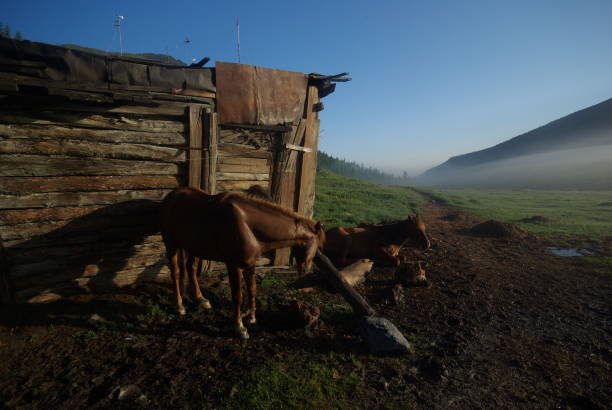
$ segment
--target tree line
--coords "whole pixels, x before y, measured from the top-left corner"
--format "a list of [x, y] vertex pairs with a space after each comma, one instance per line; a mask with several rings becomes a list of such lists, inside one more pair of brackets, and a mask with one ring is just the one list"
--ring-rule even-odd
[[24, 39], [20, 31], [16, 31], [14, 36], [11, 35], [11, 30], [10, 26], [1, 22], [0, 23], [0, 37], [9, 38], [13, 38], [16, 40], [22, 40]]
[[331, 156], [322, 151], [318, 151], [317, 157], [318, 169], [325, 169], [343, 176], [380, 184], [391, 185], [400, 185], [404, 186], [413, 184], [412, 180], [405, 171], [399, 176], [383, 172], [375, 168], [354, 162], [356, 161], [349, 161]]

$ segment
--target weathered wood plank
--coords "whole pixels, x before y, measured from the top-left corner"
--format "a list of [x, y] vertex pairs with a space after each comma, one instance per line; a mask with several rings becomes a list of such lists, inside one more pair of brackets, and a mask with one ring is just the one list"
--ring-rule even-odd
[[225, 157], [218, 157], [218, 163], [220, 167], [221, 165], [219, 164], [234, 165], [261, 166], [265, 166], [269, 167], [271, 162], [267, 159], [259, 158], [247, 158], [239, 157], [227, 156]]
[[249, 181], [240, 181], [229, 180], [225, 181], [217, 181], [217, 192], [232, 190], [245, 190], [254, 185], [259, 185], [266, 189], [268, 188], [268, 181], [255, 181], [257, 180]]
[[130, 190], [173, 188], [178, 187], [181, 183], [181, 179], [177, 176], [168, 176], [161, 175], [157, 176], [90, 176], [46, 177], [0, 177], [0, 194], [25, 195], [37, 193], [52, 192], [99, 191]]
[[28, 209], [20, 210], [4, 210], [0, 209], [0, 225], [14, 225], [27, 223], [57, 221], [68, 220], [86, 215], [97, 210], [102, 208], [104, 206], [92, 206], [88, 207], [71, 207], [49, 208]]
[[[105, 96], [101, 98], [91, 93], [83, 93], [78, 91], [54, 89], [49, 89], [50, 94], [65, 96], [71, 99], [75, 99], [87, 101], [105, 102], [113, 105], [102, 105], [100, 104], [92, 105], [68, 102], [70, 101], [58, 102], [57, 98], [41, 96], [32, 96], [24, 97], [24, 101], [30, 106], [34, 104], [44, 110], [51, 110], [96, 113], [101, 114], [105, 113], [118, 114], [133, 114], [153, 116], [161, 116], [184, 117], [187, 108], [187, 104], [167, 101], [161, 104], [152, 102], [152, 105], [121, 105], [113, 104], [115, 99], [119, 99], [121, 93], [108, 93], [113, 95]], [[27, 106], [20, 105], [25, 109]]]
[[52, 140], [0, 139], [0, 152], [7, 154], [34, 154], [61, 155], [81, 157], [92, 157], [122, 159], [132, 159], [153, 160], [171, 162], [184, 162], [186, 157], [184, 150], [174, 148], [140, 144], [129, 144], [123, 143], [119, 144], [88, 142]]
[[125, 130], [112, 130], [80, 128], [72, 128], [64, 126], [50, 125], [8, 124], [0, 124], [0, 136], [15, 138], [43, 138], [80, 140], [91, 141], [115, 143], [126, 143], [160, 145], [178, 145], [183, 146], [187, 144], [187, 139], [183, 132], [178, 132], [155, 133]]
[[246, 181], [244, 180], [251, 181], [266, 181], [270, 178], [268, 173], [248, 173], [230, 172], [232, 173], [217, 172], [216, 177], [218, 181]]
[[218, 148], [218, 117], [217, 113], [208, 113], [206, 116], [206, 120], [203, 151], [202, 188], [206, 191], [213, 194], [216, 193], [217, 185], [217, 181], [216, 174], [217, 170]]
[[255, 158], [259, 158], [264, 159], [271, 160], [272, 156], [272, 152], [264, 150], [258, 150], [251, 146], [241, 144], [219, 143], [218, 146], [218, 153], [219, 157], [232, 157]]
[[0, 154], [0, 177], [4, 176], [8, 177], [13, 176], [17, 177], [36, 176], [49, 176], [112, 175], [180, 175], [181, 166], [175, 163], [129, 160], [93, 158], [79, 158], [64, 156], [49, 156], [18, 154], [8, 155]]
[[7, 248], [7, 258], [12, 265], [23, 265], [39, 261], [61, 259], [78, 255], [88, 255], [118, 249], [124, 254], [128, 251], [132, 253], [144, 252], [148, 249], [155, 249], [163, 246], [162, 237], [158, 234], [144, 236], [135, 234], [134, 237], [126, 236], [119, 236], [116, 241], [93, 240], [86, 242], [71, 243], [67, 241], [57, 242], [48, 246], [28, 247], [24, 247], [16, 246], [11, 248]]
[[259, 164], [260, 163], [252, 164], [247, 163], [243, 164], [225, 164], [221, 163], [223, 164], [218, 164], [217, 168], [218, 172], [223, 173], [232, 173], [236, 172], [241, 173], [253, 173], [262, 174], [270, 172], [270, 168], [267, 163]]
[[314, 209], [316, 168], [319, 128], [318, 113], [314, 111], [314, 107], [319, 101], [318, 92], [318, 88], [314, 86], [309, 86], [305, 114], [306, 112], [306, 128], [303, 142], [303, 146], [311, 149], [311, 152], [303, 152], [301, 159], [298, 200], [298, 212], [305, 217], [312, 217]]
[[0, 196], [0, 209], [16, 209], [83, 206], [116, 204], [120, 202], [143, 199], [156, 201], [161, 200], [172, 190], [168, 189], [152, 189], [150, 190], [129, 190], [107, 191], [81, 192], [41, 193], [22, 196], [14, 195], [6, 195]]
[[148, 119], [119, 115], [113, 116], [109, 115], [105, 116], [94, 114], [85, 115], [85, 113], [80, 114], [71, 112], [53, 111], [34, 111], [4, 112], [0, 111], [0, 122], [7, 124], [25, 124], [48, 125], [65, 125], [76, 126], [86, 128], [121, 130], [143, 131], [155, 133], [180, 132], [185, 132], [185, 126], [182, 122], [156, 119]]
[[202, 146], [203, 112], [201, 106], [193, 105], [189, 107], [189, 152], [188, 175], [188, 184], [190, 187], [201, 188], [202, 161]]

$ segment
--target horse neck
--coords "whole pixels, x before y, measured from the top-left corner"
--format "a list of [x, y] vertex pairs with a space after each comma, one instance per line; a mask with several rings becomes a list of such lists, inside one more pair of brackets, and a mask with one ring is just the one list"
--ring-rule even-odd
[[242, 204], [243, 211], [247, 213], [247, 222], [252, 231], [264, 233], [270, 239], [281, 241], [303, 240], [314, 235], [310, 228], [312, 221], [295, 214], [279, 209], [276, 205], [264, 203], [259, 201], [246, 201]]

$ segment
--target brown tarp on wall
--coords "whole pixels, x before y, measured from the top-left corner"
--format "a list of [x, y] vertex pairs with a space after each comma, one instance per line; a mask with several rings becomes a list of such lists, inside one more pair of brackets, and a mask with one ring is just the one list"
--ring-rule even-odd
[[173, 66], [151, 61], [100, 55], [47, 44], [28, 41], [19, 41], [7, 38], [0, 38], [0, 72], [21, 74], [25, 76], [69, 83], [75, 85], [91, 86], [101, 88], [109, 88], [109, 84], [113, 84], [125, 86], [136, 86], [171, 89], [185, 89], [214, 92], [214, 68], [196, 68]]
[[277, 125], [281, 124], [296, 123], [303, 114], [307, 88], [308, 77], [301, 73], [232, 63], [216, 62], [216, 77], [218, 110], [221, 124], [230, 124]]

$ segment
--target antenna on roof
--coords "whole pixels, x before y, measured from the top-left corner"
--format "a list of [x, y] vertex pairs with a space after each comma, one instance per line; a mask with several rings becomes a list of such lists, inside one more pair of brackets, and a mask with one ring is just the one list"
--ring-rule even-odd
[[124, 16], [122, 15], [116, 15], [115, 18], [114, 24], [116, 31], [117, 32], [119, 36], [120, 50], [120, 54], [122, 57], [123, 51], [123, 46], [121, 28], [121, 24], [124, 20]]
[[236, 20], [237, 44], [237, 62], [239, 63], [241, 62], [240, 55], [240, 28], [238, 18]]

